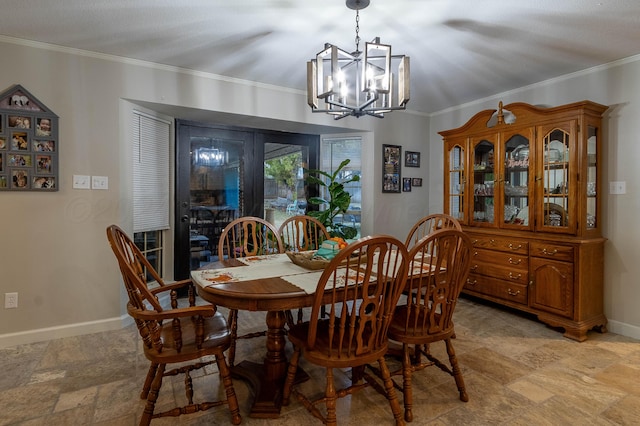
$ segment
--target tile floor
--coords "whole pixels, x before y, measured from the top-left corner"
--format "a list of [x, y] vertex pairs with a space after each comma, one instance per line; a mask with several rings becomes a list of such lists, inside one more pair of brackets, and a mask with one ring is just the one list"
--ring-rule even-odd
[[[563, 338], [562, 334], [528, 317], [468, 299], [461, 299], [455, 316], [457, 333], [455, 346], [464, 375], [470, 400], [466, 403], [460, 402], [453, 378], [433, 367], [414, 375], [414, 425], [640, 425], [640, 341], [609, 333], [590, 332], [587, 342], [580, 343]], [[137, 331], [132, 327], [121, 330], [0, 349], [0, 425], [136, 425], [143, 407], [138, 397], [148, 366], [146, 359], [142, 356]], [[369, 388], [338, 402], [338, 423], [345, 425], [393, 425], [393, 419], [385, 399]], [[234, 384], [240, 402], [244, 425], [321, 425], [297, 401], [284, 408], [280, 419], [268, 420], [247, 417], [251, 395], [247, 384], [237, 379]], [[230, 424], [226, 406], [221, 406], [203, 413], [154, 421], [151, 425], [205, 425]], [[260, 338], [240, 342], [238, 359], [260, 360], [264, 341]], [[220, 392], [217, 372], [214, 368], [195, 380], [196, 392]], [[323, 392], [324, 372], [302, 363], [313, 379], [301, 385], [303, 392]], [[240, 327], [262, 329], [264, 314], [242, 312]], [[175, 379], [173, 389], [165, 384], [158, 403], [181, 396], [182, 383]], [[342, 371], [335, 375], [340, 380], [348, 380]]]

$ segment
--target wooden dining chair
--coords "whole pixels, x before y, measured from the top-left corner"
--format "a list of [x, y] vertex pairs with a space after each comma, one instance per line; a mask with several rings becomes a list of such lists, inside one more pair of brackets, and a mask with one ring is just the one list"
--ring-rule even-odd
[[[409, 261], [408, 276], [405, 293], [406, 302], [399, 304], [394, 313], [389, 329], [389, 339], [402, 343], [402, 368], [391, 375], [401, 374], [403, 378], [402, 388], [404, 396], [405, 420], [409, 422], [413, 420], [412, 404], [413, 406], [412, 374], [428, 366], [435, 365], [454, 377], [459, 393], [460, 400], [467, 402], [469, 398], [466, 391], [462, 374], [458, 364], [452, 342], [455, 332], [452, 319], [458, 298], [466, 280], [470, 269], [472, 252], [472, 244], [469, 238], [461, 231], [453, 229], [443, 229], [432, 232], [409, 251]], [[430, 350], [430, 344], [443, 340], [448, 355], [450, 367], [435, 357]]]
[[283, 222], [279, 228], [278, 232], [283, 242], [285, 251], [292, 251], [296, 252], [312, 250], [316, 250], [321, 246], [322, 242], [330, 238], [329, 233], [323, 224], [317, 219], [313, 217], [305, 215], [296, 215], [288, 218]]
[[[218, 248], [219, 259], [229, 258], [233, 259], [270, 254], [284, 253], [284, 247], [276, 227], [264, 219], [252, 216], [245, 216], [233, 220], [222, 232], [219, 239]], [[236, 344], [238, 339], [249, 339], [266, 335], [266, 330], [238, 335], [238, 309], [230, 309], [228, 319], [231, 331], [231, 345], [228, 355], [229, 364], [233, 366], [235, 362]]]
[[[385, 359], [388, 345], [387, 332], [394, 308], [403, 290], [407, 276], [407, 252], [401, 241], [389, 236], [364, 237], [343, 249], [333, 258], [320, 277], [314, 299], [310, 320], [293, 326], [289, 329], [288, 338], [295, 347], [287, 372], [283, 393], [283, 404], [288, 405], [292, 394], [315, 416], [328, 425], [337, 425], [336, 404], [337, 400], [369, 385], [373, 386], [387, 397], [397, 424], [403, 424], [402, 412]], [[326, 371], [326, 389], [323, 398], [312, 400], [293, 386], [301, 354], [310, 363], [324, 367]], [[352, 368], [351, 386], [336, 391], [333, 376], [333, 369]], [[365, 364], [377, 362], [382, 373], [383, 386], [364, 370]], [[321, 315], [321, 306], [328, 305], [327, 317]], [[326, 409], [324, 413], [316, 406], [325, 403]]]
[[[140, 397], [147, 401], [139, 425], [148, 425], [152, 419], [168, 416], [177, 416], [206, 410], [224, 404], [228, 405], [231, 415], [231, 422], [236, 425], [241, 423], [238, 403], [232, 381], [229, 367], [225, 359], [224, 352], [231, 344], [230, 331], [224, 316], [217, 312], [214, 304], [195, 305], [195, 288], [189, 279], [166, 284], [132, 240], [116, 224], [107, 227], [107, 238], [118, 262], [129, 300], [127, 307], [128, 313], [134, 319], [143, 342], [144, 355], [151, 362]], [[220, 380], [225, 389], [225, 399], [195, 403], [191, 372], [216, 362]], [[188, 403], [156, 414], [155, 407], [164, 377], [184, 374], [185, 393]], [[179, 307], [177, 291], [187, 287], [189, 306]], [[155, 280], [153, 289], [147, 285], [147, 276]], [[181, 364], [167, 372], [167, 364]], [[163, 307], [163, 300], [170, 304], [170, 308]], [[213, 356], [215, 361], [202, 358]], [[169, 394], [173, 394], [170, 383]]]
[[[285, 251], [299, 252], [319, 249], [323, 241], [327, 240], [331, 237], [323, 224], [318, 219], [305, 215], [298, 215], [287, 218], [279, 228], [278, 232], [283, 242]], [[293, 325], [293, 317], [290, 311], [286, 311], [287, 323]], [[299, 308], [297, 314], [297, 323], [302, 322], [303, 314], [303, 309]]]
[[461, 231], [462, 229], [459, 221], [452, 216], [442, 213], [435, 213], [423, 217], [416, 222], [410, 231], [405, 241], [405, 245], [409, 251], [421, 238], [422, 238], [437, 230], [444, 229], [455, 229]]

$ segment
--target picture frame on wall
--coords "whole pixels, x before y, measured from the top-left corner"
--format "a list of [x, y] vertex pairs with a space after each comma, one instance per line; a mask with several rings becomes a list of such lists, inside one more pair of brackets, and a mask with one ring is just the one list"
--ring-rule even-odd
[[411, 178], [403, 178], [403, 187], [402, 191], [405, 192], [411, 192], [411, 188], [412, 180]]
[[412, 186], [415, 187], [421, 187], [422, 185], [422, 178], [412, 178]]
[[47, 192], [59, 190], [59, 142], [58, 134], [59, 128], [58, 117], [41, 102], [21, 85], [17, 84], [0, 93], [0, 192], [7, 191], [32, 191]]
[[401, 192], [401, 146], [395, 145], [383, 144], [383, 180], [382, 193], [397, 193]]
[[408, 167], [420, 167], [420, 152], [409, 151], [405, 151], [405, 166]]

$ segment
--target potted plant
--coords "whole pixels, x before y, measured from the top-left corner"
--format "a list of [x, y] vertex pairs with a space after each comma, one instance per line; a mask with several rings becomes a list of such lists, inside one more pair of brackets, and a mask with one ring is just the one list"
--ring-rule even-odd
[[344, 215], [350, 206], [351, 200], [351, 195], [345, 190], [344, 185], [353, 182], [357, 182], [361, 179], [359, 175], [351, 175], [343, 180], [339, 179], [340, 173], [349, 163], [351, 159], [345, 159], [332, 174], [321, 170], [314, 170], [304, 169], [307, 176], [307, 184], [311, 185], [316, 184], [322, 187], [325, 187], [328, 194], [328, 199], [320, 197], [312, 197], [307, 201], [311, 204], [320, 206], [320, 210], [309, 211], [308, 215], [316, 218], [326, 227], [332, 237], [339, 237], [345, 239], [353, 239], [357, 234], [357, 230], [355, 227], [335, 222], [336, 216], [340, 214]]

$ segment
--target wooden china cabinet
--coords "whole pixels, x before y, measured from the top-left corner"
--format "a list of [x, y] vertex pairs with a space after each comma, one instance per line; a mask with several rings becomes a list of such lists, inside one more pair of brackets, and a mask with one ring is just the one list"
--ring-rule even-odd
[[462, 292], [536, 315], [540, 321], [565, 330], [565, 337], [584, 342], [590, 329], [606, 332], [607, 321], [603, 313], [603, 289], [604, 239], [601, 232], [601, 155], [602, 151], [601, 118], [607, 107], [588, 100], [551, 108], [540, 108], [525, 103], [499, 104], [498, 110], [482, 110], [459, 128], [440, 132], [444, 139], [444, 211], [459, 220], [474, 243], [474, 256], [471, 273]]

